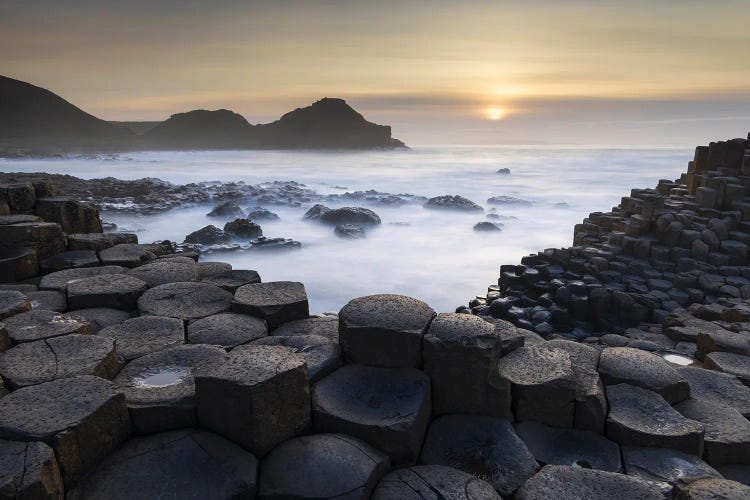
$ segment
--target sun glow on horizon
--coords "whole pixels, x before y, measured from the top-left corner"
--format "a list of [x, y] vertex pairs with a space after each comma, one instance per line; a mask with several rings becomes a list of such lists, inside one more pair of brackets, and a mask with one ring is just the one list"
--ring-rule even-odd
[[485, 108], [484, 113], [487, 119], [494, 121], [500, 120], [506, 117], [507, 113], [505, 109], [500, 107], [490, 107], [486, 109]]

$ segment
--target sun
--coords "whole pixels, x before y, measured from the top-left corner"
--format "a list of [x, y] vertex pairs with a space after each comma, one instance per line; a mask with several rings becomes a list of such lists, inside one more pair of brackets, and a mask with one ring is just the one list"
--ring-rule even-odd
[[485, 116], [490, 120], [495, 121], [503, 119], [506, 115], [506, 111], [502, 108], [498, 107], [490, 107], [485, 110]]

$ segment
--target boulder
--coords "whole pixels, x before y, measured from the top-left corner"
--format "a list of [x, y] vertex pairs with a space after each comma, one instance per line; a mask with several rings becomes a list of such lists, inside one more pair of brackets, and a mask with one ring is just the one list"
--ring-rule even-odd
[[490, 197], [486, 202], [491, 205], [503, 205], [526, 206], [530, 206], [531, 202], [527, 200], [522, 199], [512, 196], [503, 195], [499, 196]]
[[3, 320], [9, 336], [14, 344], [36, 341], [75, 333], [82, 334], [89, 333], [88, 325], [83, 319], [43, 309], [35, 309]]
[[0, 319], [6, 318], [31, 310], [31, 304], [26, 295], [18, 291], [12, 290], [0, 290]]
[[249, 270], [232, 270], [211, 276], [203, 276], [203, 282], [218, 286], [233, 294], [242, 286], [255, 283], [261, 283], [261, 279], [257, 271]]
[[68, 234], [67, 238], [68, 246], [68, 250], [75, 251], [86, 251], [86, 250], [98, 252], [119, 244], [138, 244], [138, 239], [136, 234], [128, 233], [78, 233], [74, 234]]
[[85, 278], [69, 283], [67, 289], [68, 308], [72, 310], [99, 307], [103, 307], [126, 310], [132, 310], [137, 308], [139, 297], [149, 288], [147, 283], [135, 277], [124, 274], [114, 274], [112, 275], [102, 275]]
[[160, 259], [130, 270], [127, 274], [146, 282], [149, 287], [153, 287], [169, 283], [182, 282], [197, 282], [202, 280], [198, 265], [193, 261], [189, 264]]
[[673, 485], [685, 485], [702, 478], [722, 478], [721, 474], [695, 455], [687, 454], [679, 451], [659, 448], [623, 446], [622, 453], [626, 473], [630, 476], [637, 477], [647, 481], [667, 483]]
[[74, 483], [91, 470], [106, 456], [130, 436], [130, 424], [124, 397], [113, 391], [111, 382], [95, 376], [84, 375], [56, 380], [17, 390], [0, 399], [0, 438], [25, 441], [43, 441], [54, 450], [66, 486]]
[[495, 223], [488, 221], [480, 221], [473, 226], [473, 231], [486, 232], [498, 232], [502, 231], [502, 224]]
[[538, 466], [531, 453], [523, 442], [515, 433], [512, 426], [507, 420], [484, 416], [458, 414], [443, 416], [435, 419], [430, 425], [419, 460], [419, 464], [449, 466], [489, 482], [502, 496], [509, 496], [536, 472]]
[[34, 277], [38, 274], [38, 262], [36, 253], [33, 248], [5, 248], [0, 245], [0, 283], [14, 282], [23, 280]]
[[698, 480], [680, 489], [678, 493], [680, 500], [717, 500], [750, 498], [750, 486], [730, 480], [717, 478], [707, 478]]
[[200, 318], [228, 311], [232, 303], [232, 294], [216, 286], [205, 283], [182, 282], [165, 284], [149, 289], [138, 300], [138, 308], [142, 315], [151, 315], [178, 318], [186, 321]]
[[6, 184], [0, 187], [0, 197], [7, 199], [9, 207], [15, 212], [24, 212], [33, 210], [36, 204], [36, 195], [33, 187], [30, 183], [21, 182]]
[[32, 248], [36, 253], [37, 259], [42, 260], [66, 250], [66, 245], [65, 236], [59, 224], [48, 222], [35, 222], [31, 223], [21, 223], [9, 225], [0, 225], [0, 247], [7, 252], [20, 247]]
[[499, 174], [510, 174], [510, 169], [508, 168], [499, 168], [496, 173]]
[[184, 326], [181, 320], [174, 318], [154, 316], [143, 316], [133, 318], [101, 329], [95, 334], [101, 337], [112, 339], [116, 342], [118, 355], [128, 361], [156, 352], [181, 345], [185, 342]]
[[342, 238], [349, 239], [361, 239], [365, 237], [365, 231], [363, 227], [357, 225], [351, 224], [338, 224], [334, 230], [334, 234]]
[[272, 238], [260, 237], [251, 241], [248, 250], [255, 251], [270, 251], [293, 250], [297, 250], [303, 246], [300, 242], [285, 238]]
[[346, 365], [318, 382], [312, 388], [313, 422], [315, 431], [347, 434], [358, 438], [387, 453], [394, 464], [414, 464], [417, 458], [431, 413], [429, 377], [414, 368], [379, 368], [356, 365]]
[[303, 319], [309, 316], [309, 307], [305, 288], [303, 283], [284, 281], [257, 283], [245, 285], [236, 290], [231, 306], [233, 312], [251, 315], [265, 320], [271, 330], [286, 322]]
[[221, 313], [193, 321], [187, 327], [187, 334], [188, 342], [192, 344], [208, 344], [220, 346], [226, 349], [231, 349], [239, 345], [246, 344], [252, 341], [266, 336], [268, 332], [265, 321], [248, 315], [233, 313]]
[[701, 423], [705, 429], [705, 460], [713, 466], [735, 463], [750, 463], [750, 424], [736, 409], [712, 402], [691, 399], [678, 404], [675, 408], [685, 417]]
[[53, 256], [39, 262], [39, 270], [41, 274], [47, 274], [66, 269], [77, 268], [96, 267], [101, 264], [95, 252], [91, 250], [73, 250], [59, 253]]
[[67, 298], [65, 294], [59, 291], [45, 290], [40, 291], [26, 292], [25, 294], [29, 300], [33, 310], [36, 308], [50, 310], [57, 312], [67, 312]]
[[199, 268], [201, 275], [204, 279], [210, 277], [221, 275], [227, 272], [232, 271], [232, 265], [227, 263], [221, 262], [203, 261], [198, 263]]
[[236, 203], [229, 201], [230, 202], [225, 202], [218, 205], [206, 215], [209, 217], [244, 217], [244, 212]]
[[400, 295], [384, 294], [356, 298], [343, 307], [339, 315], [339, 331], [341, 347], [347, 362], [384, 367], [407, 367], [422, 368], [422, 339], [435, 313], [427, 304], [416, 299]]
[[223, 230], [227, 234], [234, 238], [253, 239], [263, 235], [261, 226], [247, 219], [237, 219], [226, 223]]
[[739, 379], [745, 386], [750, 386], [750, 357], [728, 352], [711, 352], [704, 357], [704, 368], [726, 373], [733, 375]]
[[25, 442], [0, 440], [0, 498], [9, 499], [62, 499], [64, 495], [64, 489], [57, 461], [51, 448], [43, 442]]
[[322, 215], [331, 210], [325, 206], [320, 204], [316, 204], [307, 211], [303, 216], [303, 220], [320, 220]]
[[325, 316], [312, 317], [304, 319], [292, 321], [280, 325], [269, 334], [273, 336], [297, 336], [314, 335], [326, 337], [337, 343], [339, 342], [339, 335], [338, 331], [339, 323], [339, 318], [335, 315], [323, 315]]
[[149, 250], [138, 244], [118, 244], [99, 252], [99, 257], [102, 265], [113, 265], [122, 266], [128, 268], [134, 268], [156, 259], [156, 255]]
[[458, 195], [443, 195], [428, 199], [423, 206], [424, 208], [431, 209], [444, 209], [462, 211], [483, 211], [484, 209], [479, 205], [468, 199]]
[[369, 498], [381, 478], [389, 469], [389, 460], [388, 456], [364, 442], [349, 436], [338, 434], [316, 434], [316, 435], [297, 437], [283, 443], [271, 451], [261, 462], [260, 487], [259, 498]]
[[750, 389], [739, 381], [735, 376], [710, 370], [694, 367], [682, 367], [678, 369], [680, 373], [690, 383], [691, 398], [714, 404], [736, 408], [746, 418], [750, 417]]
[[321, 222], [334, 225], [349, 224], [364, 226], [369, 226], [381, 224], [381, 218], [373, 211], [362, 207], [342, 207], [322, 212], [319, 219]]
[[280, 443], [308, 430], [310, 423], [310, 395], [304, 358], [285, 347], [248, 345], [235, 347], [228, 355], [224, 363], [203, 365], [195, 373], [197, 412], [200, 426], [223, 435], [259, 456], [263, 456]]
[[341, 352], [338, 344], [326, 337], [311, 335], [304, 336], [275, 336], [259, 338], [252, 343], [256, 345], [275, 345], [287, 347], [302, 355], [306, 361], [309, 381], [312, 384], [333, 372], [342, 365]]
[[67, 289], [69, 283], [96, 276], [112, 275], [125, 273], [127, 269], [121, 266], [103, 266], [99, 267], [72, 269], [59, 271], [46, 275], [41, 280], [39, 286], [39, 290], [54, 290], [66, 293]]
[[246, 219], [253, 221], [276, 221], [281, 219], [277, 214], [262, 207], [256, 207], [249, 207], [246, 209], [247, 213]]
[[89, 332], [93, 334], [104, 328], [121, 323], [133, 317], [134, 313], [130, 311], [125, 311], [109, 308], [88, 308], [76, 310], [72, 315], [84, 319], [89, 325]]
[[425, 500], [440, 499], [463, 500], [501, 500], [500, 496], [489, 483], [472, 475], [453, 468], [437, 465], [421, 465], [412, 467], [398, 469], [385, 476], [378, 485], [371, 498], [375, 500]]
[[50, 197], [38, 199], [36, 205], [36, 213], [46, 221], [60, 224], [64, 232], [69, 234], [80, 233], [102, 233], [102, 227], [98, 212], [96, 208], [92, 206], [67, 197]]

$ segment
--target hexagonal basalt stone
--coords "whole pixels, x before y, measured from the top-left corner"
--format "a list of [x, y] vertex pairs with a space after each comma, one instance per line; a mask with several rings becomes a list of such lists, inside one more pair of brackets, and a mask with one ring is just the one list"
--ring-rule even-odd
[[117, 324], [102, 329], [95, 335], [113, 339], [116, 343], [118, 355], [128, 361], [156, 352], [181, 345], [185, 342], [184, 324], [180, 319], [155, 316], [142, 316], [133, 318]]
[[81, 318], [88, 322], [90, 333], [95, 333], [109, 326], [121, 323], [134, 317], [134, 313], [129, 311], [125, 311], [109, 308], [88, 308], [77, 310], [70, 315]]
[[284, 323], [269, 333], [273, 336], [293, 336], [316, 335], [329, 338], [338, 344], [339, 336], [338, 331], [339, 323], [338, 316], [329, 315], [313, 317]]
[[152, 315], [172, 317], [187, 320], [197, 319], [224, 312], [229, 310], [232, 303], [232, 294], [216, 286], [203, 283], [184, 282], [161, 285], [150, 289], [138, 299], [138, 308], [142, 315]]
[[339, 315], [339, 330], [341, 347], [348, 362], [383, 367], [405, 367], [422, 368], [422, 339], [435, 313], [426, 303], [406, 296], [385, 294], [362, 297], [354, 299], [344, 306]]
[[236, 290], [232, 304], [232, 311], [252, 315], [266, 320], [271, 330], [286, 322], [305, 318], [310, 314], [306, 292], [303, 284], [296, 282], [280, 281], [278, 282], [259, 283], [244, 285]]
[[65, 294], [61, 292], [49, 290], [40, 290], [42, 291], [26, 292], [25, 294], [29, 300], [33, 309], [37, 308], [42, 309], [51, 310], [57, 312], [67, 312], [67, 298]]
[[129, 233], [74, 233], [67, 236], [69, 250], [89, 250], [98, 252], [119, 244], [137, 244], [138, 240], [137, 235]]
[[493, 325], [474, 315], [449, 313], [438, 315], [431, 323], [423, 342], [423, 360], [425, 373], [431, 377], [433, 413], [437, 415], [451, 413], [475, 413], [508, 418], [512, 418], [510, 411], [510, 384], [490, 384], [490, 374], [502, 352], [502, 341], [500, 333], [496, 331]]
[[735, 463], [750, 463], [750, 423], [735, 409], [711, 402], [691, 399], [678, 404], [675, 408], [687, 418], [700, 422], [705, 428], [705, 460], [713, 466]]
[[449, 466], [473, 475], [488, 482], [502, 495], [511, 495], [523, 482], [534, 474], [538, 466], [531, 453], [523, 442], [515, 433], [512, 426], [507, 420], [490, 417], [473, 415], [448, 415], [435, 419], [430, 425], [419, 460], [420, 464]]
[[3, 283], [19, 281], [34, 277], [38, 274], [38, 260], [34, 248], [16, 247], [5, 248], [0, 245], [0, 283]]
[[39, 261], [45, 259], [66, 250], [65, 236], [59, 224], [44, 222], [37, 222], [33, 223], [23, 223], [0, 226], [0, 247], [9, 248], [15, 248], [24, 247], [33, 248]]
[[53, 448], [66, 485], [73, 483], [90, 470], [130, 435], [130, 424], [124, 397], [113, 392], [111, 382], [95, 376], [75, 376], [20, 389], [0, 399], [0, 438], [25, 441], [43, 441]]
[[704, 357], [704, 368], [722, 372], [736, 376], [745, 386], [750, 386], [750, 357], [728, 352], [711, 352]]
[[750, 417], [750, 389], [739, 381], [735, 376], [710, 370], [694, 367], [683, 367], [678, 369], [681, 375], [688, 380], [691, 390], [691, 398], [714, 404], [736, 408], [746, 418]]
[[690, 397], [690, 387], [686, 379], [671, 365], [660, 356], [639, 349], [627, 347], [604, 348], [601, 354], [599, 364], [599, 373], [605, 385], [613, 385], [625, 383], [658, 392], [668, 403], [673, 404], [686, 399]]
[[40, 273], [47, 274], [65, 269], [95, 267], [99, 266], [100, 262], [95, 252], [90, 250], [74, 250], [59, 253], [53, 256], [39, 262]]
[[701, 456], [703, 450], [704, 428], [702, 424], [684, 417], [670, 406], [662, 397], [655, 392], [626, 384], [619, 384], [607, 388], [607, 395], [610, 407], [610, 411], [607, 421], [607, 437], [623, 445], [660, 447], [674, 449]]
[[698, 457], [678, 451], [658, 448], [623, 446], [622, 451], [626, 474], [631, 476], [638, 477], [647, 481], [664, 482], [674, 485], [683, 484], [688, 484], [696, 480], [704, 478], [722, 478], [721, 474]]
[[594, 432], [574, 429], [562, 429], [550, 427], [533, 421], [528, 421], [516, 424], [516, 431], [538, 462], [542, 464], [563, 465], [578, 465], [583, 467], [614, 472], [619, 472], [621, 468], [620, 448], [617, 444]]
[[129, 363], [117, 376], [114, 381], [115, 391], [125, 395], [133, 429], [137, 433], [144, 434], [188, 427], [195, 427], [197, 423], [195, 400], [195, 387], [193, 373], [199, 367], [208, 363], [222, 363], [226, 356], [226, 352], [218, 346], [199, 345], [183, 345], [141, 357]]
[[254, 345], [277, 345], [290, 348], [304, 357], [306, 361], [308, 373], [308, 377], [311, 384], [316, 382], [334, 371], [342, 365], [341, 353], [339, 345], [326, 337], [311, 335], [305, 336], [274, 336], [261, 338], [253, 342]]
[[218, 286], [232, 293], [242, 286], [249, 284], [261, 283], [261, 279], [258, 273], [252, 270], [231, 270], [223, 273], [210, 276], [205, 276], [203, 279], [204, 282]]
[[88, 324], [81, 318], [41, 309], [36, 309], [20, 314], [4, 320], [8, 335], [15, 344], [51, 338], [74, 333], [85, 334], [89, 333]]
[[147, 263], [156, 259], [156, 255], [140, 245], [136, 244], [119, 244], [112, 247], [99, 251], [99, 257], [102, 265], [113, 265], [122, 266], [128, 268], [134, 268]]
[[147, 283], [149, 287], [153, 287], [164, 284], [179, 282], [196, 282], [201, 281], [201, 275], [197, 263], [193, 262], [188, 264], [166, 260], [157, 260], [130, 270], [127, 274], [142, 280]]
[[20, 344], [4, 353], [0, 360], [0, 373], [11, 390], [77, 375], [94, 375], [110, 380], [122, 369], [122, 363], [116, 354], [114, 341], [90, 335], [72, 334], [38, 341]]
[[221, 262], [204, 261], [198, 263], [201, 274], [204, 278], [223, 274], [232, 270], [232, 265], [227, 263]]
[[136, 309], [139, 297], [147, 290], [148, 286], [145, 282], [134, 277], [122, 274], [96, 276], [83, 279], [68, 284], [67, 290], [68, 306], [70, 310], [99, 307], [107, 307], [116, 309], [129, 310]]
[[242, 314], [230, 313], [223, 313], [210, 316], [191, 322], [187, 327], [187, 334], [188, 342], [192, 344], [211, 344], [230, 349], [263, 337], [267, 336], [267, 327], [265, 321], [255, 317]]
[[260, 485], [259, 498], [369, 498], [379, 480], [389, 469], [389, 457], [382, 452], [355, 438], [338, 434], [318, 434], [295, 438], [285, 442], [271, 451], [261, 462]]
[[750, 487], [741, 483], [725, 479], [715, 478], [709, 478], [696, 481], [680, 489], [679, 498], [686, 500], [724, 500], [745, 499], [750, 498]]
[[197, 409], [200, 426], [223, 435], [259, 456], [263, 456], [278, 444], [307, 430], [310, 424], [310, 395], [304, 358], [285, 347], [247, 345], [234, 348], [223, 363], [203, 366], [196, 371], [195, 378]]
[[18, 291], [12, 290], [0, 290], [0, 319], [6, 318], [21, 313], [31, 310], [31, 305], [26, 295]]
[[5, 324], [0, 322], [0, 352], [6, 351], [8, 349], [12, 346], [12, 343], [7, 330]]
[[406, 468], [398, 469], [385, 476], [380, 482], [372, 497], [373, 500], [427, 500], [440, 499], [463, 500], [500, 500], [501, 498], [490, 484], [476, 477], [453, 468], [437, 465], [422, 465]]
[[39, 286], [40, 290], [56, 290], [65, 293], [69, 284], [80, 280], [96, 276], [119, 274], [125, 273], [127, 269], [120, 266], [103, 266], [99, 267], [71, 269], [59, 271], [46, 275], [41, 280]]
[[257, 490], [257, 458], [237, 445], [215, 434], [199, 430], [182, 430], [131, 439], [105, 460], [95, 471], [80, 482], [68, 495], [69, 500], [96, 498], [173, 498], [185, 499], [254, 498]]
[[61, 499], [64, 495], [64, 490], [58, 465], [53, 452], [49, 446], [41, 442], [25, 442], [0, 440], [0, 498], [7, 499], [33, 499], [38, 498]]
[[662, 500], [666, 497], [657, 485], [631, 476], [615, 473], [568, 466], [548, 465], [523, 484], [514, 497], [518, 500], [550, 500], [610, 499], [627, 500]]

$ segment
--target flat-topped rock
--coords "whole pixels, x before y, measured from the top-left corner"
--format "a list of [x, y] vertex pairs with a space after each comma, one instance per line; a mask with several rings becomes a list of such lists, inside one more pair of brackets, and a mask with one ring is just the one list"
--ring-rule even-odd
[[153, 353], [181, 345], [185, 342], [185, 334], [183, 322], [176, 318], [153, 316], [141, 316], [111, 325], [98, 331], [95, 335], [112, 339], [116, 342], [118, 356], [128, 361]]
[[59, 253], [46, 259], [39, 261], [39, 269], [41, 274], [47, 274], [58, 271], [67, 269], [78, 268], [96, 267], [100, 265], [99, 259], [94, 251], [90, 250], [73, 250]]
[[81, 318], [41, 309], [35, 309], [3, 320], [9, 336], [15, 344], [40, 340], [76, 333], [81, 334], [89, 334], [88, 324]]
[[736, 409], [712, 402], [692, 399], [679, 403], [675, 408], [687, 418], [700, 422], [705, 427], [705, 458], [707, 462], [714, 466], [725, 464], [740, 463], [750, 463], [750, 423]]
[[9, 349], [12, 345], [12, 343], [7, 330], [4, 323], [0, 322], [0, 353], [5, 351]]
[[388, 367], [405, 367], [422, 368], [422, 339], [432, 319], [435, 315], [435, 311], [425, 303], [416, 299], [400, 295], [383, 294], [356, 298], [343, 307], [339, 314], [339, 333], [341, 346], [347, 362], [373, 366]]
[[339, 340], [339, 332], [338, 334], [339, 321], [338, 316], [330, 315], [326, 315], [287, 322], [279, 326], [269, 333], [273, 336], [294, 336], [315, 335], [329, 338], [338, 344]]
[[688, 380], [691, 390], [691, 398], [714, 404], [736, 408], [746, 418], [750, 417], [750, 389], [739, 381], [735, 376], [710, 370], [694, 367], [684, 367], [679, 369], [681, 375]]
[[64, 489], [58, 465], [52, 449], [43, 442], [25, 442], [0, 440], [0, 497], [6, 499], [34, 499], [39, 498], [60, 499], [64, 497]]
[[316, 435], [297, 437], [283, 443], [271, 451], [261, 462], [260, 487], [259, 498], [369, 498], [381, 478], [388, 472], [390, 463], [388, 456], [364, 442], [352, 437], [339, 434], [316, 434]]
[[157, 260], [130, 270], [127, 274], [137, 278], [147, 283], [149, 287], [153, 287], [169, 283], [182, 282], [196, 282], [201, 281], [201, 275], [197, 263], [193, 262], [188, 264], [166, 260]]
[[357, 365], [347, 365], [312, 386], [313, 422], [315, 431], [347, 434], [358, 438], [387, 453], [395, 464], [412, 464], [416, 461], [429, 420], [431, 411], [429, 377], [414, 368], [380, 368]]
[[303, 283], [284, 281], [257, 283], [245, 285], [236, 290], [232, 304], [232, 311], [258, 317], [265, 320], [271, 330], [286, 322], [303, 319], [309, 316], [309, 307], [305, 288]]
[[227, 263], [221, 262], [203, 261], [198, 263], [201, 274], [204, 278], [223, 274], [232, 271], [232, 265]]
[[134, 498], [177, 498], [184, 499], [255, 498], [257, 487], [257, 459], [250, 453], [231, 442], [210, 432], [192, 429], [161, 433], [150, 436], [131, 439], [99, 465], [96, 469], [67, 494], [70, 500], [97, 498], [120, 498], [127, 496]]
[[744, 484], [750, 487], [750, 464], [731, 464], [727, 465], [723, 465], [716, 467], [716, 470], [726, 479]]
[[458, 195], [441, 195], [429, 199], [424, 203], [423, 207], [429, 209], [438, 209], [477, 212], [485, 210], [481, 206], [468, 199]]
[[27, 441], [43, 441], [53, 448], [66, 486], [74, 483], [92, 469], [130, 435], [130, 424], [124, 397], [115, 393], [110, 382], [98, 377], [85, 375], [57, 380], [17, 390], [0, 399], [0, 439]]
[[127, 269], [121, 266], [103, 266], [99, 267], [71, 269], [59, 271], [46, 275], [41, 280], [39, 286], [39, 290], [54, 290], [66, 293], [69, 284], [87, 278], [98, 276], [120, 274], [126, 273]]
[[195, 372], [195, 382], [198, 418], [200, 426], [223, 435], [259, 456], [263, 456], [280, 443], [306, 431], [310, 425], [310, 394], [304, 358], [290, 349], [277, 346], [246, 345], [234, 348], [223, 363], [204, 365]]
[[134, 313], [130, 311], [123, 311], [118, 309], [106, 308], [87, 308], [74, 311], [71, 315], [77, 317], [84, 319], [89, 325], [89, 332], [93, 334], [109, 326], [121, 323], [134, 317]]
[[99, 256], [102, 265], [116, 265], [128, 268], [134, 268], [156, 259], [156, 255], [152, 252], [137, 244], [129, 243], [118, 244], [100, 251]]
[[142, 315], [151, 315], [172, 317], [187, 320], [197, 319], [228, 311], [232, 303], [232, 294], [216, 286], [205, 283], [182, 282], [184, 283], [170, 283], [152, 288], [145, 292], [138, 300], [138, 308]]
[[320, 214], [319, 220], [324, 223], [335, 225], [346, 224], [351, 224], [369, 226], [381, 224], [381, 219], [376, 213], [369, 209], [360, 207], [342, 207], [340, 208], [332, 209], [325, 211]]
[[36, 203], [36, 194], [32, 184], [27, 182], [13, 182], [15, 183], [6, 184], [0, 187], [0, 192], [3, 198], [7, 200], [10, 207], [15, 211], [25, 211], [33, 209]]
[[722, 478], [721, 474], [712, 467], [696, 456], [678, 451], [661, 448], [623, 446], [622, 451], [625, 471], [628, 475], [655, 482], [664, 482], [673, 485], [685, 485], [699, 479], [708, 478]]
[[51, 222], [33, 222], [0, 226], [0, 247], [9, 248], [28, 247], [34, 249], [37, 257], [40, 261], [66, 250], [66, 241], [65, 236], [59, 224]]
[[195, 402], [195, 387], [193, 373], [199, 367], [206, 364], [223, 362], [227, 353], [219, 346], [199, 345], [182, 345], [143, 356], [127, 364], [114, 380], [114, 390], [125, 395], [134, 433], [145, 434], [197, 426], [197, 418]]
[[312, 335], [304, 336], [273, 336], [260, 338], [254, 341], [254, 345], [276, 345], [290, 348], [304, 357], [307, 365], [308, 377], [311, 384], [316, 382], [339, 368], [342, 364], [340, 346], [327, 337]]
[[222, 273], [203, 277], [203, 282], [218, 286], [234, 294], [239, 287], [249, 284], [261, 283], [261, 279], [258, 273], [252, 270], [231, 270]]
[[129, 233], [76, 233], [67, 235], [68, 249], [78, 251], [88, 250], [98, 252], [119, 244], [137, 244], [138, 240], [137, 235]]
[[78, 201], [72, 198], [66, 197], [56, 196], [54, 197], [45, 197], [37, 199], [36, 204], [36, 213], [46, 221], [55, 222], [61, 225], [63, 231], [70, 234], [77, 233], [95, 233], [103, 231], [98, 212], [93, 206]]
[[17, 224], [22, 223], [43, 222], [42, 218], [38, 216], [29, 214], [13, 214], [9, 215], [4, 215], [0, 216], [0, 225]]
[[115, 274], [113, 275], [102, 275], [85, 278], [68, 283], [67, 292], [68, 308], [72, 310], [88, 308], [103, 307], [126, 310], [137, 309], [139, 297], [149, 288], [147, 283], [135, 277], [124, 274]]
[[447, 415], [435, 419], [430, 425], [419, 460], [419, 464], [449, 466], [489, 482], [502, 496], [510, 495], [537, 471], [537, 464], [527, 447], [514, 431], [513, 426], [505, 419], [474, 415]]
[[57, 312], [66, 312], [68, 308], [67, 305], [67, 298], [65, 293], [51, 290], [40, 290], [42, 291], [26, 292], [25, 294], [29, 300], [32, 307], [32, 309], [42, 309], [51, 310]]
[[698, 480], [680, 489], [680, 499], [689, 500], [721, 500], [750, 498], [750, 487], [741, 483], [725, 479], [715, 478], [707, 478]]
[[610, 410], [607, 420], [607, 437], [623, 445], [660, 447], [673, 449], [701, 456], [703, 451], [704, 427], [701, 423], [684, 417], [674, 409], [659, 395], [652, 391], [627, 384], [618, 384], [607, 388], [607, 394]]
[[604, 385], [613, 385], [625, 383], [651, 390], [661, 395], [668, 403], [673, 404], [686, 399], [690, 397], [690, 386], [685, 378], [681, 376], [677, 369], [662, 357], [639, 349], [626, 347], [605, 348], [601, 353], [598, 369]]
[[268, 332], [265, 321], [256, 317], [234, 313], [220, 313], [191, 322], [187, 327], [187, 334], [188, 342], [192, 344], [208, 344], [217, 345], [227, 349], [231, 349], [239, 345], [248, 343], [266, 336]]
[[733, 375], [739, 379], [745, 386], [750, 386], [750, 357], [728, 352], [711, 352], [704, 357], [704, 368], [726, 373]]
[[371, 498], [375, 500], [433, 500], [440, 499], [463, 500], [498, 500], [502, 499], [490, 484], [474, 476], [450, 467], [435, 465], [421, 465], [412, 467], [398, 469], [385, 476], [378, 485]]
[[562, 429], [550, 427], [546, 425], [531, 421], [516, 423], [515, 430], [538, 462], [545, 465], [577, 465], [582, 467], [613, 472], [619, 472], [622, 466], [620, 458], [620, 448], [617, 444], [594, 432], [574, 429]]
[[31, 310], [31, 305], [26, 295], [18, 291], [10, 290], [0, 290], [0, 319], [6, 318], [21, 313]]
[[8, 388], [12, 390], [77, 375], [93, 375], [106, 379], [112, 379], [122, 368], [123, 364], [116, 354], [114, 341], [90, 335], [72, 334], [18, 345], [5, 352], [0, 359], [0, 372]]
[[21, 248], [17, 247], [7, 248], [0, 246], [0, 283], [14, 282], [23, 280], [34, 277], [38, 274], [38, 261], [36, 251], [32, 248]]
[[515, 496], [516, 500], [547, 500], [551, 499], [562, 500], [599, 499], [638, 500], [664, 500], [664, 495], [657, 485], [634, 477], [616, 473], [569, 466], [548, 465], [523, 484]]

